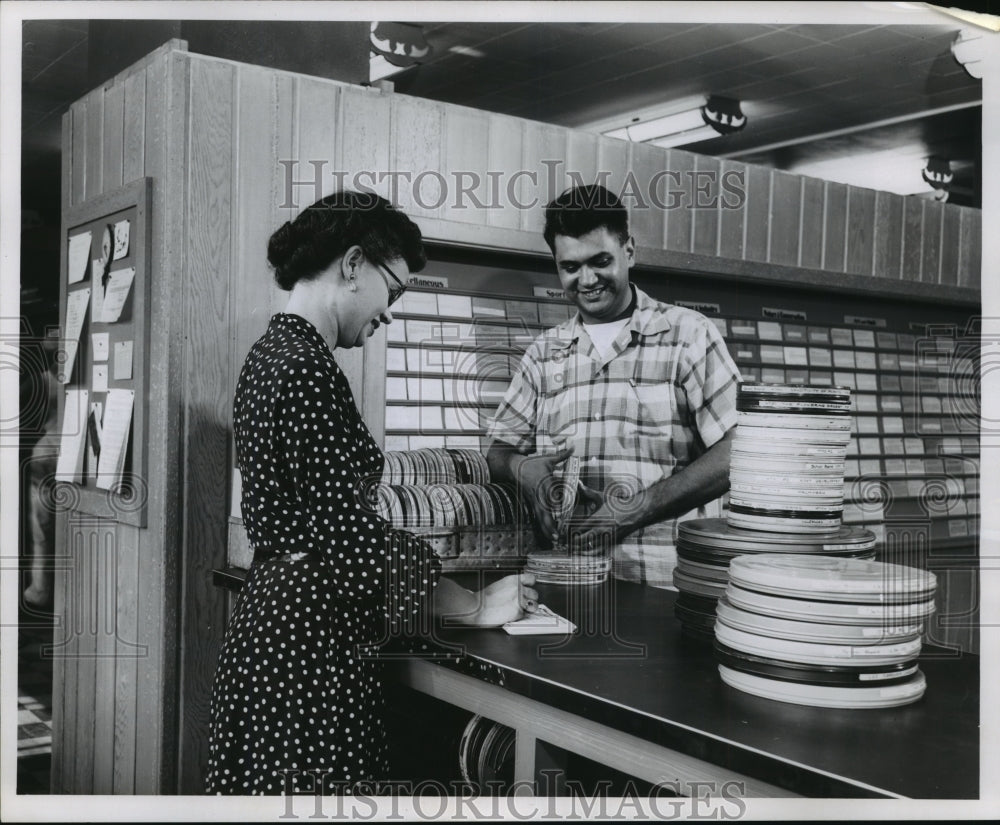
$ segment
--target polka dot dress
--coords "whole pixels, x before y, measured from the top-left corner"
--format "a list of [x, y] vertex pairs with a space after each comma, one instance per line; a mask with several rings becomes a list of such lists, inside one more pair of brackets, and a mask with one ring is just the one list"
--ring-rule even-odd
[[316, 328], [297, 315], [278, 314], [249, 353], [237, 386], [234, 421], [237, 458], [243, 481], [242, 514], [255, 557], [227, 629], [213, 686], [207, 791], [218, 794], [277, 794], [293, 791], [318, 792], [317, 779], [322, 777], [326, 793], [350, 783], [388, 779], [378, 650], [391, 634], [410, 625], [423, 608], [440, 572], [432, 552], [409, 534], [393, 531], [373, 512], [365, 490], [381, 476], [383, 457], [357, 411], [348, 383]]

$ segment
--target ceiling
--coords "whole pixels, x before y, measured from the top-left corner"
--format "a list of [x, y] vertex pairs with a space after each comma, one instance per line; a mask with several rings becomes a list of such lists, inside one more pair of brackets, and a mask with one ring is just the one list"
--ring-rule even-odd
[[[433, 52], [422, 64], [391, 76], [397, 92], [573, 127], [620, 116], [625, 124], [634, 112], [652, 105], [693, 96], [718, 95], [739, 99], [749, 122], [743, 131], [685, 146], [697, 152], [837, 179], [836, 174], [854, 176], [853, 182], [871, 186], [872, 174], [863, 164], [866, 156], [904, 193], [913, 175], [914, 191], [924, 188], [919, 172], [930, 154], [950, 159], [955, 176], [950, 202], [980, 206], [981, 107], [982, 83], [969, 76], [949, 52], [960, 26], [943, 17], [938, 25], [550, 22], [427, 22], [420, 24]], [[88, 20], [28, 20], [23, 23], [22, 136], [24, 162], [51, 157], [59, 150], [61, 114], [102, 79], [95, 80]], [[907, 165], [890, 171], [889, 157]]]

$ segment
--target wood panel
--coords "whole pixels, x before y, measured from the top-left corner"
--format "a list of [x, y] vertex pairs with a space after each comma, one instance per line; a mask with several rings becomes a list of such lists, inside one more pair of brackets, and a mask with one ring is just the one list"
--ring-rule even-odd
[[942, 223], [940, 269], [938, 282], [944, 285], [958, 285], [958, 270], [961, 236], [961, 213], [958, 209], [945, 207], [942, 211]]
[[799, 261], [800, 228], [801, 224], [801, 178], [785, 172], [774, 170], [771, 175], [771, 190], [768, 261], [786, 265], [798, 265]]
[[721, 189], [720, 181], [721, 165], [718, 159], [710, 157], [696, 156], [694, 174], [692, 185], [692, 251], [700, 254], [717, 255], [719, 248]]
[[544, 226], [544, 212], [546, 205], [566, 188], [565, 167], [566, 137], [565, 130], [549, 125], [528, 121], [525, 125], [522, 147], [522, 172], [515, 185], [517, 203], [520, 214], [520, 229], [532, 233], [542, 233]]
[[487, 214], [487, 225], [516, 230], [520, 225], [520, 211], [516, 204], [516, 177], [522, 166], [523, 123], [517, 119], [499, 115], [489, 114], [489, 138], [487, 171], [493, 174], [490, 191], [490, 208]]
[[113, 537], [114, 524], [94, 516], [75, 514], [70, 524], [70, 539], [74, 560], [74, 578], [72, 596], [74, 621], [71, 632], [79, 638], [76, 653], [79, 658], [74, 693], [75, 753], [76, 765], [72, 788], [75, 793], [88, 794], [93, 792], [94, 785], [96, 716], [98, 707], [96, 673], [98, 606], [98, 561], [105, 538], [110, 531]]
[[125, 87], [122, 83], [108, 87], [104, 96], [104, 103], [102, 178], [102, 191], [110, 191], [121, 187], [123, 182], [124, 99]]
[[185, 412], [183, 442], [185, 532], [180, 554], [184, 564], [181, 656], [183, 717], [180, 732], [180, 792], [189, 794], [203, 791], [203, 772], [207, 759], [207, 734], [212, 680], [224, 626], [224, 599], [211, 582], [210, 570], [225, 563], [226, 525], [219, 515], [226, 512], [227, 502], [230, 413], [228, 303], [231, 257], [231, 211], [234, 67], [224, 62], [191, 61], [188, 196], [185, 233], [187, 254], [184, 303], [185, 374], [181, 392]]
[[695, 155], [681, 150], [669, 150], [667, 167], [669, 171], [668, 184], [667, 209], [665, 215], [666, 224], [665, 245], [667, 249], [679, 251], [690, 251], [692, 243], [693, 215], [693, 202], [692, 183], [695, 164]]
[[848, 190], [847, 245], [846, 271], [856, 274], [865, 275], [872, 275], [874, 241], [875, 211], [875, 194], [874, 190], [850, 186]]
[[340, 101], [340, 120], [338, 148], [339, 156], [338, 168], [346, 174], [347, 188], [358, 188], [356, 184], [351, 185], [356, 176], [366, 173], [370, 176], [363, 179], [365, 186], [398, 204], [398, 198], [394, 191], [393, 180], [390, 176], [380, 180], [369, 177], [380, 170], [393, 171], [390, 161], [392, 135], [388, 127], [391, 117], [391, 96], [372, 90], [350, 86], [342, 89]]
[[486, 219], [483, 213], [489, 202], [489, 191], [487, 175], [490, 140], [490, 124], [487, 114], [464, 108], [457, 108], [444, 119], [443, 162], [441, 171], [445, 178], [446, 198], [441, 214], [443, 218], [465, 223], [484, 224]]
[[94, 749], [94, 781], [90, 793], [109, 794], [113, 792], [115, 765], [115, 704], [116, 696], [115, 661], [116, 651], [115, 636], [117, 573], [119, 550], [118, 525], [109, 523], [109, 528], [102, 533], [94, 562], [96, 583], [94, 612], [96, 641], [95, 650], [95, 687], [96, 695]]
[[635, 205], [635, 199], [623, 197], [623, 189], [625, 185], [629, 167], [628, 142], [610, 138], [598, 137], [597, 170], [597, 181], [621, 197], [626, 207], [631, 207]]
[[874, 231], [875, 229], [873, 273], [875, 277], [897, 279], [901, 278], [903, 202], [902, 197], [891, 193], [877, 192], [875, 202]]
[[[259, 67], [239, 66], [236, 77], [237, 88], [233, 154], [233, 225], [230, 230], [234, 244], [230, 286], [231, 306], [231, 362], [225, 385], [234, 392], [242, 365], [251, 346], [266, 331], [273, 305], [287, 300], [287, 294], [278, 289], [266, 260], [268, 238], [277, 229], [275, 205], [300, 197], [311, 202], [315, 192], [308, 187], [286, 187], [280, 182], [284, 172], [274, 158], [273, 143], [276, 136], [274, 121], [276, 108], [274, 80], [271, 72]], [[300, 171], [300, 158], [286, 158], [296, 162], [294, 179], [311, 179], [311, 167], [308, 175]], [[330, 148], [335, 148], [336, 125], [331, 130]], [[332, 171], [336, 161], [332, 159], [327, 171]], [[329, 113], [336, 123], [335, 108]]]
[[771, 177], [768, 169], [754, 165], [747, 165], [746, 198], [746, 214], [744, 259], [763, 262], [767, 260], [770, 229], [770, 187]]
[[658, 249], [663, 247], [666, 235], [666, 220], [667, 190], [670, 185], [664, 173], [667, 167], [668, 154], [665, 150], [646, 144], [629, 144], [629, 170], [641, 200], [629, 211], [632, 232], [637, 245]]
[[128, 525], [120, 525], [118, 531], [118, 556], [116, 574], [115, 607], [115, 655], [113, 772], [111, 794], [131, 794], [135, 786], [135, 767], [137, 755], [136, 705], [137, 697], [137, 665], [144, 652], [138, 645], [138, 616], [139, 528]]
[[980, 289], [981, 285], [982, 227], [982, 211], [970, 208], [961, 208], [960, 233], [958, 273], [958, 285]]
[[72, 164], [70, 198], [66, 206], [74, 206], [82, 202], [85, 198], [86, 174], [87, 166], [85, 161], [87, 145], [87, 97], [71, 105], [69, 112], [72, 125]]
[[922, 255], [923, 211], [921, 199], [907, 198], [904, 201], [903, 224], [902, 260], [902, 272], [903, 280], [914, 281], [922, 280], [921, 276], [923, 259]]
[[442, 107], [436, 102], [393, 95], [391, 120], [392, 142], [391, 168], [401, 176], [396, 203], [405, 212], [413, 217], [441, 217], [446, 196], [446, 183], [441, 179]]
[[825, 182], [825, 232], [823, 250], [823, 268], [830, 271], [841, 272], [846, 271], [847, 196], [847, 185], [833, 182]]
[[85, 169], [84, 176], [84, 199], [95, 197], [103, 192], [103, 133], [104, 117], [103, 113], [104, 99], [104, 89], [97, 89], [87, 95], [86, 118], [86, 152], [84, 156]]
[[921, 245], [921, 280], [930, 283], [938, 283], [940, 278], [941, 252], [941, 239], [944, 205], [935, 201], [923, 200], [923, 206], [924, 212]]
[[143, 176], [145, 140], [146, 76], [146, 71], [142, 70], [132, 74], [125, 80], [123, 92], [123, 184]]
[[188, 57], [175, 51], [147, 66], [144, 173], [154, 179], [151, 266], [150, 351], [159, 355], [149, 362], [149, 466], [155, 473], [149, 482], [148, 529], [139, 534], [137, 610], [138, 642], [147, 652], [136, 661], [135, 761], [133, 794], [155, 794], [175, 790], [176, 648], [177, 582], [176, 569], [182, 512], [179, 501], [181, 471], [177, 447], [180, 430], [180, 405], [171, 401], [171, 389], [182, 386], [183, 333], [177, 317], [181, 309], [176, 287], [184, 273], [183, 234], [183, 210], [186, 200], [186, 138], [188, 75]]
[[719, 256], [741, 260], [744, 256], [744, 245], [747, 210], [747, 165], [724, 158], [720, 165], [722, 199], [720, 213]]
[[811, 269], [818, 269], [822, 267], [823, 246], [824, 184], [822, 180], [802, 176], [801, 205], [801, 213], [799, 231], [799, 254], [798, 265]]
[[[566, 146], [564, 162], [560, 167], [565, 176], [564, 180], [565, 188], [588, 185], [598, 183], [598, 136], [594, 134], [575, 130], [566, 130], [565, 136]], [[558, 195], [556, 191], [553, 196]]]

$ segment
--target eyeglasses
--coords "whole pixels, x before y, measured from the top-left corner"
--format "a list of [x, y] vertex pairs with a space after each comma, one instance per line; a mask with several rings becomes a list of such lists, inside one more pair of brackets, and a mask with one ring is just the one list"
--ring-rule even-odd
[[[386, 285], [388, 292], [388, 305], [390, 306], [398, 300], [406, 290], [407, 286], [403, 284], [390, 268], [384, 264], [376, 263]], [[396, 284], [394, 286], [385, 276], [386, 272]]]

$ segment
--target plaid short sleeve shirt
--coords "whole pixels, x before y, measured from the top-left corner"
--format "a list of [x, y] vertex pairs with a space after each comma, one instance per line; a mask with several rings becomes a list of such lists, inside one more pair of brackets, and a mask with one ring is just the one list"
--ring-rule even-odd
[[[628, 496], [685, 467], [724, 436], [736, 423], [736, 391], [740, 375], [717, 328], [706, 317], [692, 310], [658, 302], [636, 288], [636, 310], [614, 342], [612, 352], [604, 359], [595, 349], [578, 314], [565, 323], [544, 332], [529, 346], [487, 433], [492, 439], [511, 445], [524, 454], [550, 454], [571, 445], [582, 460], [582, 481], [611, 499]], [[614, 550], [614, 572], [619, 578], [672, 588], [672, 572], [676, 562], [674, 520], [650, 526], [625, 538]], [[689, 516], [718, 515], [718, 504], [692, 512]]]

